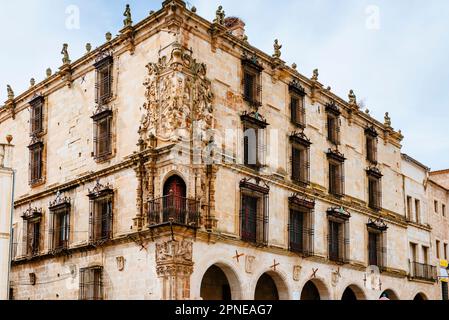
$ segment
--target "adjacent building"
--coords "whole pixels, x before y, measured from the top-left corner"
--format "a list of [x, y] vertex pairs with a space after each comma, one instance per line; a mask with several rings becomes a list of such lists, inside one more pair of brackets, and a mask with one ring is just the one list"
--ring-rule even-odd
[[129, 6], [125, 12], [124, 27], [117, 36], [72, 63], [67, 44], [63, 48], [63, 63], [59, 70], [17, 97], [9, 89], [9, 99], [0, 110], [0, 130], [15, 135], [16, 155], [13, 166], [17, 171], [13, 219], [14, 249], [11, 279], [13, 299], [136, 299], [149, 300], [188, 299], [222, 300], [236, 299], [349, 300], [378, 299], [384, 293], [391, 299], [442, 299], [442, 290], [438, 278], [439, 261], [434, 245], [447, 243], [447, 220], [430, 211], [429, 196], [438, 201], [438, 211], [449, 201], [443, 182], [425, 166], [401, 153], [402, 133], [394, 129], [389, 115], [380, 123], [359, 107], [352, 89], [346, 102], [320, 83], [317, 69], [310, 78], [298, 72], [296, 65], [288, 66], [281, 58], [281, 44], [275, 40], [273, 54], [269, 55], [251, 45], [245, 33], [245, 24], [238, 18], [226, 17], [221, 7], [212, 23], [202, 18], [182, 0], [166, 0], [161, 8], [139, 23], [133, 24]]

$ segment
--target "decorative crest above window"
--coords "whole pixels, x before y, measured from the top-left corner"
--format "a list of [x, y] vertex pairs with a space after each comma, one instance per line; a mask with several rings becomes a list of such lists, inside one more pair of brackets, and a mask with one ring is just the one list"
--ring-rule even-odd
[[31, 149], [38, 146], [43, 146], [44, 143], [43, 143], [42, 139], [38, 137], [39, 136], [35, 134], [31, 136], [31, 140], [29, 145], [28, 148]]
[[108, 182], [106, 185], [102, 185], [100, 182], [100, 180], [97, 180], [96, 184], [92, 190], [90, 189], [88, 189], [88, 197], [92, 199], [97, 198], [104, 196], [113, 194], [113, 191], [112, 187]]
[[378, 136], [378, 134], [374, 126], [372, 125], [370, 126], [368, 126], [365, 130], [365, 134], [366, 134], [374, 138], [377, 138]]
[[335, 114], [337, 116], [339, 116], [341, 113], [340, 108], [336, 105], [335, 101], [331, 100], [330, 102], [326, 104], [325, 108], [326, 112], [329, 112]]
[[302, 130], [298, 130], [294, 132], [290, 135], [290, 141], [307, 147], [311, 145], [312, 144], [310, 140], [305, 134], [303, 128]]
[[329, 149], [327, 153], [327, 155], [328, 159], [332, 159], [337, 161], [340, 162], [344, 162], [346, 159], [344, 155], [336, 149], [335, 150]]
[[259, 59], [256, 54], [245, 51], [242, 56], [242, 64], [255, 69], [260, 72], [264, 70], [263, 66], [259, 60]]
[[43, 104], [45, 99], [42, 93], [36, 94], [38, 93], [35, 93], [29, 102], [30, 105], [35, 106], [33, 105]]
[[[255, 191], [264, 194], [269, 194], [270, 188], [263, 180], [256, 178], [245, 178], [240, 181], [240, 188], [243, 189], [247, 189], [251, 191]], [[254, 180], [254, 183], [249, 181]]]
[[289, 202], [291, 205], [295, 205], [309, 209], [314, 209], [315, 207], [315, 199], [310, 198], [305, 195], [297, 193], [293, 194], [289, 198]]
[[113, 62], [113, 52], [111, 51], [104, 50], [99, 53], [98, 54], [95, 59], [94, 67], [97, 68], [97, 69], [102, 67]]
[[348, 220], [351, 218], [351, 214], [346, 210], [342, 207], [332, 207], [327, 210], [327, 215], [339, 219]]
[[95, 121], [96, 121], [105, 117], [112, 115], [113, 111], [112, 112], [112, 107], [108, 105], [97, 105], [91, 118]]
[[22, 218], [25, 220], [32, 220], [39, 219], [41, 218], [43, 214], [43, 210], [42, 208], [32, 207], [31, 202], [29, 205], [29, 208], [23, 213]]
[[368, 228], [380, 231], [381, 232], [383, 232], [387, 231], [388, 227], [384, 220], [380, 218], [375, 219], [375, 220], [371, 218], [370, 217], [367, 224]]
[[294, 78], [290, 83], [289, 85], [289, 89], [290, 91], [302, 96], [304, 96], [306, 95], [305, 90], [301, 85], [300, 81], [298, 79]]
[[383, 176], [379, 168], [373, 166], [366, 169], [367, 174], [371, 176], [379, 179], [383, 177]]
[[241, 114], [241, 118], [242, 122], [245, 122], [253, 125], [259, 128], [263, 129], [270, 125], [266, 122], [266, 120], [260, 113], [256, 111], [250, 112], [245, 111]]
[[52, 211], [56, 210], [60, 208], [64, 208], [72, 206], [71, 205], [71, 199], [68, 197], [63, 197], [60, 191], [59, 190], [56, 194], [55, 200], [49, 202], [49, 209]]

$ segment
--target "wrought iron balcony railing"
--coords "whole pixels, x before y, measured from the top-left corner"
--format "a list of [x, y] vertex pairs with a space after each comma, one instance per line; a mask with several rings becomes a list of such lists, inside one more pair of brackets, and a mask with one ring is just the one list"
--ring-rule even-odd
[[436, 268], [437, 267], [426, 264], [424, 264], [416, 262], [411, 262], [411, 277], [414, 279], [429, 281], [436, 281]]
[[148, 206], [148, 220], [150, 226], [156, 226], [171, 223], [196, 228], [200, 227], [200, 204], [197, 200], [185, 198], [173, 195], [170, 195], [149, 201]]

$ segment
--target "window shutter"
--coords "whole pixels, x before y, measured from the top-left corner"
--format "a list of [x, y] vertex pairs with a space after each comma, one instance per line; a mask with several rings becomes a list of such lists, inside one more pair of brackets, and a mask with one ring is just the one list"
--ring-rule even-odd
[[87, 300], [86, 283], [86, 278], [88, 273], [86, 269], [80, 269], [79, 278], [80, 276], [80, 296], [80, 300]]

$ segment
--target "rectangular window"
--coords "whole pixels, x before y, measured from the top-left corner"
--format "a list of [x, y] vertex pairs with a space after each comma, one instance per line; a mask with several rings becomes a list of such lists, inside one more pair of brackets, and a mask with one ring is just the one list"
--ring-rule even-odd
[[381, 267], [382, 265], [382, 243], [381, 239], [382, 235], [381, 233], [373, 232], [369, 232], [369, 245], [368, 249], [369, 253], [369, 264], [375, 266]]
[[240, 226], [241, 237], [243, 241], [259, 245], [266, 245], [268, 242], [268, 201], [269, 189], [243, 180], [240, 185], [241, 189], [241, 203]]
[[336, 261], [336, 262], [340, 261], [342, 257], [341, 258], [342, 249], [341, 251], [342, 239], [342, 224], [334, 221], [329, 221], [329, 259], [332, 261]]
[[245, 126], [244, 129], [244, 165], [257, 170], [260, 166], [259, 155], [259, 129]]
[[52, 226], [50, 230], [50, 239], [51, 241], [50, 246], [51, 250], [61, 250], [68, 249], [69, 240], [70, 224], [70, 210], [68, 207], [64, 207], [64, 208], [53, 211], [51, 211], [52, 215]]
[[42, 182], [43, 174], [43, 144], [39, 142], [32, 145], [28, 147], [29, 149], [30, 160], [29, 167], [29, 173], [30, 177], [29, 181], [30, 185], [34, 185], [39, 183]]
[[30, 113], [31, 111], [30, 128], [30, 134], [31, 136], [40, 134], [43, 130], [43, 99], [39, 98], [34, 100], [30, 103], [31, 107]]
[[438, 215], [439, 211], [438, 206], [438, 201], [435, 200], [434, 203], [434, 209], [435, 213], [437, 213]]
[[421, 205], [420, 200], [416, 199], [415, 200], [415, 218], [417, 223], [421, 223]]
[[367, 156], [367, 160], [372, 163], [377, 163], [377, 138], [374, 137], [370, 135], [367, 135], [366, 138]]
[[310, 172], [309, 147], [302, 146], [298, 145], [292, 145], [292, 180], [300, 183], [307, 186], [310, 182], [309, 173]]
[[297, 94], [291, 93], [290, 98], [291, 117], [291, 121], [296, 125], [300, 126], [301, 127], [305, 127], [305, 112], [304, 101], [304, 97]]
[[407, 219], [410, 221], [414, 220], [412, 219], [413, 215], [413, 207], [412, 205], [413, 201], [412, 197], [408, 196], [407, 197]]
[[340, 128], [339, 123], [339, 119], [336, 115], [329, 113], [328, 112], [327, 119], [327, 126], [328, 140], [332, 143], [336, 145], [340, 144], [339, 137]]
[[94, 267], [90, 268], [80, 269], [80, 300], [103, 300], [103, 286], [102, 279], [103, 267]]
[[413, 262], [417, 262], [417, 245], [414, 243], [410, 243], [410, 260]]
[[344, 194], [344, 185], [343, 164], [341, 163], [329, 161], [329, 192], [334, 195], [339, 196], [343, 196]]
[[112, 57], [108, 57], [95, 65], [96, 69], [96, 103], [101, 106], [102, 106], [108, 103], [112, 96], [112, 69], [113, 65], [112, 61]]
[[243, 82], [244, 100], [253, 107], [261, 107], [261, 96], [262, 92], [261, 79], [261, 72], [255, 68], [253, 68], [249, 65], [245, 65], [243, 69]]
[[440, 241], [438, 240], [436, 240], [436, 253], [437, 259], [440, 259], [441, 255], [440, 254]]
[[32, 220], [27, 221], [27, 232], [26, 251], [26, 255], [29, 256], [34, 256], [39, 254], [40, 250], [40, 225], [41, 227], [40, 219], [34, 221], [30, 221]]
[[423, 258], [424, 264], [428, 264], [429, 260], [429, 253], [428, 255], [429, 250], [428, 247], [423, 246], [422, 248]]
[[375, 210], [379, 210], [382, 208], [381, 201], [381, 179], [373, 177], [369, 177], [368, 179], [369, 187], [368, 185], [369, 201], [369, 206], [370, 208]]
[[90, 232], [90, 241], [93, 242], [104, 241], [108, 240], [112, 238], [112, 219], [113, 215], [112, 211], [113, 201], [113, 195], [109, 193], [109, 195], [91, 200]]
[[445, 217], [446, 217], [446, 205], [444, 204], [442, 204], [442, 216]]
[[111, 128], [112, 122], [112, 111], [109, 111], [93, 117], [94, 121], [94, 144], [95, 146], [94, 151], [94, 155], [97, 160], [101, 160], [106, 157], [110, 156], [112, 153], [112, 132]]

